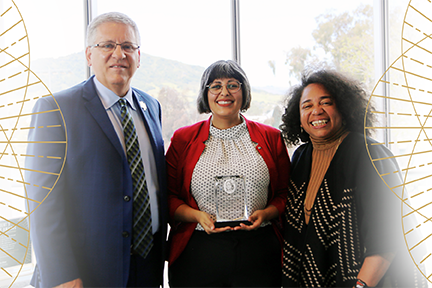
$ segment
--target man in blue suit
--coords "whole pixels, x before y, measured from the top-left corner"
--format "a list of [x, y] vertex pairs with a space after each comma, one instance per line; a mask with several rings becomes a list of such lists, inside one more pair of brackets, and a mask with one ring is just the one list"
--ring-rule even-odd
[[[161, 131], [161, 107], [157, 100], [141, 91], [131, 87], [131, 80], [140, 64], [140, 38], [137, 26], [128, 16], [120, 13], [106, 13], [95, 18], [87, 29], [86, 59], [95, 74], [86, 81], [71, 88], [41, 99], [35, 105], [29, 136], [28, 157], [26, 179], [29, 184], [27, 192], [30, 199], [29, 211], [33, 211], [30, 218], [31, 236], [38, 263], [31, 283], [37, 287], [157, 287], [162, 284], [167, 222], [164, 146]], [[149, 213], [145, 224], [138, 224], [135, 203], [143, 194], [146, 200], [140, 207]], [[135, 162], [130, 161], [129, 140], [132, 134], [136, 140]], [[124, 120], [129, 115], [132, 119], [131, 133], [127, 134]], [[135, 243], [141, 234], [146, 244], [145, 248]], [[133, 175], [142, 161], [139, 180]], [[60, 177], [56, 178], [56, 172], [61, 171]], [[59, 161], [66, 154], [65, 162]], [[138, 190], [143, 191], [141, 195], [136, 194]], [[143, 184], [138, 188], [137, 182]], [[48, 194], [50, 186], [53, 190]]]

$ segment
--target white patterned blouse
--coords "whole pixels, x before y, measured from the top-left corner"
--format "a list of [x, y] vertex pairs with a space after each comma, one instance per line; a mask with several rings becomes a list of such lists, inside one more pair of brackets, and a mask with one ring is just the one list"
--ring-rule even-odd
[[[248, 215], [249, 217], [254, 211], [266, 208], [268, 199], [268, 193], [270, 178], [268, 168], [264, 160], [255, 148], [257, 143], [252, 142], [246, 123], [242, 117], [242, 123], [228, 129], [221, 130], [211, 125], [210, 128], [209, 139], [205, 142], [206, 146], [194, 169], [191, 182], [191, 192], [197, 203], [200, 210], [206, 212], [211, 216], [213, 220], [216, 220], [215, 181], [215, 176], [244, 175], [245, 183], [248, 196], [247, 204], [249, 208]], [[198, 223], [196, 230], [204, 230], [202, 226]], [[261, 224], [261, 227], [271, 223], [267, 221]]]

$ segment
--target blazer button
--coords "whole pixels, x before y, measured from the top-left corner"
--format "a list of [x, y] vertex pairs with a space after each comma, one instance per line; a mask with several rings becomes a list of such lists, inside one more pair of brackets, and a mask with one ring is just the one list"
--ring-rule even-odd
[[123, 233], [122, 231], [122, 236], [125, 238], [129, 237], [129, 233], [125, 231]]
[[259, 150], [263, 148], [260, 146], [258, 146], [257, 149], [259, 149]]
[[131, 198], [130, 196], [124, 196], [124, 201], [129, 202]]

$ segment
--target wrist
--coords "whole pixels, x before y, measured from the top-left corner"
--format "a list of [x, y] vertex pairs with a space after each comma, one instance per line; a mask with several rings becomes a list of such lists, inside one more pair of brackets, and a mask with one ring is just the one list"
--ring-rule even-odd
[[195, 222], [200, 223], [202, 222], [205, 217], [205, 212], [204, 212], [200, 210], [195, 210], [194, 213]]
[[357, 279], [356, 282], [355, 288], [360, 288], [369, 287], [363, 280], [359, 279]]
[[263, 210], [265, 214], [263, 220], [266, 221], [270, 221], [275, 218], [277, 218], [279, 214], [279, 212], [275, 206], [273, 205], [269, 205]]

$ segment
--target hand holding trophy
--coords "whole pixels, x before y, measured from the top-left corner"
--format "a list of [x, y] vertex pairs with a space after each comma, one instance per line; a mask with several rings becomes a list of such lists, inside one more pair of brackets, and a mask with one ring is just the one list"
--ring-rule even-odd
[[216, 228], [225, 227], [233, 227], [240, 226], [240, 222], [246, 225], [253, 225], [248, 219], [248, 215], [249, 209], [247, 203], [247, 193], [244, 176], [240, 175], [232, 175], [228, 176], [215, 176], [215, 190], [216, 212], [216, 221], [214, 224]]

